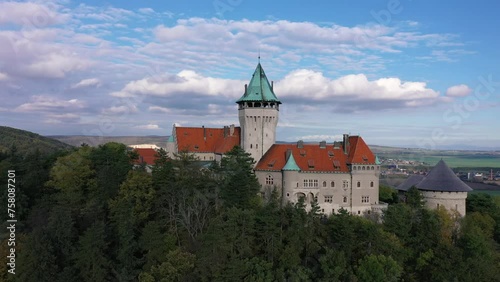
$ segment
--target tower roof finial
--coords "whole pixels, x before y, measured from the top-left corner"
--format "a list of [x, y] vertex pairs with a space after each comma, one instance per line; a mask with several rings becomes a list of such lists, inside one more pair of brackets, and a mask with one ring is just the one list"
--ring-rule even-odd
[[258, 53], [258, 62], [260, 65], [260, 48], [259, 46]]

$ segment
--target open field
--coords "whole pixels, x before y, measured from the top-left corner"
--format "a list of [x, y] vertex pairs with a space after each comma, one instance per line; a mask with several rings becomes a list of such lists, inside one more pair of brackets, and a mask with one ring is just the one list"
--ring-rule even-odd
[[409, 148], [400, 148], [380, 146], [370, 146], [373, 152], [383, 159], [408, 160], [422, 162], [428, 165], [433, 166], [442, 158], [450, 167], [455, 168], [459, 167], [476, 168], [482, 167], [485, 168], [500, 168], [500, 151], [479, 151], [457, 150], [429, 150]]
[[471, 192], [468, 192], [472, 194], [483, 193], [488, 194], [492, 196], [500, 196], [500, 190], [475, 190]]

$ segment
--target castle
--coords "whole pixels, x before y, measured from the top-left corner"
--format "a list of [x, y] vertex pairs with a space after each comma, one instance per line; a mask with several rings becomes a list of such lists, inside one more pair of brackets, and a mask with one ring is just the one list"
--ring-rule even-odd
[[183, 151], [192, 153], [202, 161], [220, 161], [224, 154], [237, 145], [241, 146], [256, 162], [254, 169], [256, 176], [262, 186], [262, 194], [276, 187], [281, 195], [283, 203], [290, 202], [294, 203], [303, 198], [307, 208], [315, 199], [324, 214], [334, 213], [343, 208], [353, 214], [361, 214], [379, 211], [387, 206], [378, 202], [380, 165], [376, 157], [360, 136], [343, 135], [343, 140], [328, 144], [324, 141], [312, 144], [299, 141], [294, 144], [276, 144], [276, 130], [281, 102], [274, 93], [273, 83], [269, 82], [259, 61], [248, 85], [245, 85], [244, 94], [236, 102], [238, 106], [239, 127], [232, 125], [221, 128], [189, 127], [174, 126], [166, 147], [167, 152], [171, 155]]
[[425, 202], [425, 207], [432, 209], [443, 207], [450, 211], [457, 211], [461, 216], [465, 216], [466, 212], [466, 200], [468, 193], [473, 190], [469, 186], [459, 179], [455, 173], [449, 168], [443, 160], [440, 160], [436, 165], [426, 176], [422, 175], [412, 175], [396, 188], [404, 199], [404, 195], [411, 187], [415, 187], [420, 191]]

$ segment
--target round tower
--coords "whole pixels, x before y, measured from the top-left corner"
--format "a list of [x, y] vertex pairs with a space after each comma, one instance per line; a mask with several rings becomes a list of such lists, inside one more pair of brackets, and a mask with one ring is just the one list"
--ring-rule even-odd
[[270, 84], [260, 63], [259, 62], [251, 79], [249, 84], [245, 86], [245, 91], [242, 97], [236, 102], [238, 105], [239, 120], [241, 129], [241, 147], [250, 154], [257, 163], [270, 147], [275, 143], [276, 137], [276, 129], [278, 121], [279, 108], [280, 102], [274, 93], [272, 83]]

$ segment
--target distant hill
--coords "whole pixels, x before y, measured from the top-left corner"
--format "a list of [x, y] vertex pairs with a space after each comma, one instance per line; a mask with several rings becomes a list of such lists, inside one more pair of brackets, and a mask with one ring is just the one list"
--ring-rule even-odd
[[155, 144], [160, 147], [166, 147], [168, 136], [95, 136], [73, 135], [58, 135], [54, 136], [46, 136], [76, 147], [77, 146], [80, 146], [83, 142], [91, 146], [96, 146], [110, 142], [122, 143], [126, 145], [147, 144]]
[[0, 126], [0, 151], [6, 151], [14, 144], [19, 152], [28, 152], [33, 151], [37, 149], [43, 153], [51, 153], [59, 150], [70, 149], [72, 148], [72, 146], [62, 142], [31, 132], [14, 128], [4, 126]]

